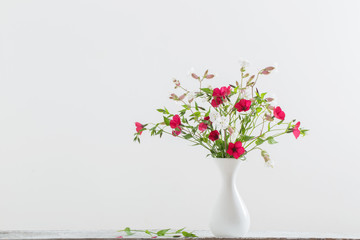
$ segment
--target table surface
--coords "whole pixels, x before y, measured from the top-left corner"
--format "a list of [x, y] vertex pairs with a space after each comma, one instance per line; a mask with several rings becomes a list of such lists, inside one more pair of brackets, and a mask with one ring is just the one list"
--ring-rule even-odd
[[[134, 240], [138, 239], [145, 240], [143, 239], [155, 240], [143, 233], [137, 233], [134, 235], [128, 237], [124, 232], [119, 233], [117, 230], [84, 231], [54, 231], [20, 231], [0, 231], [0, 239], [13, 240], [27, 239], [36, 240], [100, 240], [119, 239], [120, 236]], [[360, 239], [360, 234], [356, 235], [335, 233], [316, 233], [300, 232], [302, 233], [294, 232], [249, 232], [243, 239], [259, 240], [282, 239]], [[210, 231], [202, 230], [193, 231], [200, 238], [206, 240], [219, 240], [223, 238], [215, 238]], [[172, 240], [177, 239], [172, 237], [157, 237], [163, 240]]]

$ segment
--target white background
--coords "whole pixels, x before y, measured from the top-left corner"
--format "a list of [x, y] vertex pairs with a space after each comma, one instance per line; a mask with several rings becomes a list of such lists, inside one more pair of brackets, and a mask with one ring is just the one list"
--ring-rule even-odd
[[161, 121], [161, 115], [154, 110], [165, 105], [173, 111], [179, 108], [167, 98], [173, 90], [172, 78], [176, 77], [188, 88], [197, 87], [196, 81], [187, 76], [187, 72], [192, 66], [199, 75], [207, 69], [219, 76], [207, 82], [214, 86], [222, 86], [239, 79], [239, 57], [250, 60], [253, 71], [277, 62], [279, 67], [278, 73], [260, 79], [258, 89], [275, 93], [289, 120], [295, 118], [301, 121], [302, 126], [311, 129], [309, 137], [296, 139], [291, 135], [281, 136], [279, 144], [266, 147], [277, 166], [273, 169], [265, 168], [260, 154], [256, 152], [250, 155], [239, 171], [238, 188], [251, 214], [251, 231], [296, 231], [360, 233], [359, 126], [360, 5], [359, 1], [150, 1], [2, 1], [0, 5], [0, 229], [119, 229], [128, 226], [135, 228], [187, 227], [191, 229], [207, 229], [208, 219], [220, 185], [217, 170], [211, 159], [206, 159], [206, 151], [170, 136], [157, 139], [144, 132], [141, 145], [132, 142], [136, 120], [143, 123]]

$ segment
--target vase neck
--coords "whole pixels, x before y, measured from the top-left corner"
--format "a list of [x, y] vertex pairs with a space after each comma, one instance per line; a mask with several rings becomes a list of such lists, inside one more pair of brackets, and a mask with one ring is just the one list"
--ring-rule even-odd
[[214, 160], [219, 169], [220, 173], [222, 177], [225, 182], [234, 182], [236, 178], [237, 174], [237, 170], [240, 164], [241, 160], [236, 159], [232, 158], [214, 158]]

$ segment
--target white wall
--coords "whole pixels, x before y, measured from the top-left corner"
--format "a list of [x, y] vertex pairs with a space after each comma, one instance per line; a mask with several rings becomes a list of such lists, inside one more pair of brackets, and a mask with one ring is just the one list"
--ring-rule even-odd
[[128, 226], [137, 228], [186, 227], [190, 229], [206, 229], [209, 216], [219, 186], [217, 170], [203, 149], [189, 147], [187, 143], [171, 137], [152, 138], [145, 134], [140, 145], [132, 142], [135, 121], [146, 122], [160, 121], [160, 116], [154, 109], [165, 105], [174, 111], [178, 108], [167, 99], [173, 89], [172, 78], [176, 77], [189, 87], [194, 87], [196, 83], [185, 74], [192, 66], [201, 73], [207, 69], [220, 76], [208, 82], [216, 87], [235, 81], [239, 76], [237, 59], [241, 57], [251, 60], [254, 70], [278, 62], [280, 72], [260, 81], [259, 90], [275, 93], [288, 117], [300, 119], [303, 126], [311, 129], [310, 136], [296, 140], [291, 136], [284, 136], [277, 145], [266, 148], [278, 166], [273, 169], [264, 168], [263, 161], [258, 153], [251, 154], [239, 173], [238, 188], [249, 209], [252, 220], [251, 231], [300, 231], [360, 233], [359, 121], [360, 5], [359, 1], [151, 1], [26, 1], [2, 0], [0, 7], [0, 229], [118, 229]]

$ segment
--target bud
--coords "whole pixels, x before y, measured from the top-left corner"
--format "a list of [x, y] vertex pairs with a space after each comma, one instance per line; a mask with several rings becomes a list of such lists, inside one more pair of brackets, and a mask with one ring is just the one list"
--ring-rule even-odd
[[270, 155], [264, 150], [263, 151], [262, 149], [261, 154], [265, 161], [266, 166], [270, 167], [274, 167], [274, 162], [270, 159]]
[[234, 132], [234, 130], [229, 126], [227, 130], [228, 130], [230, 135], [232, 135]]
[[270, 102], [274, 101], [274, 98], [270, 97], [264, 99], [268, 102]]
[[269, 110], [273, 111], [275, 107], [270, 105], [268, 107]]
[[175, 85], [175, 89], [176, 88], [180, 86], [180, 84], [179, 80], [174, 79], [173, 81]]
[[249, 73], [247, 73], [242, 77], [247, 78], [249, 75]]
[[270, 157], [268, 153], [264, 150], [263, 151], [262, 149], [261, 154], [265, 161], [266, 162], [270, 161]]
[[249, 86], [253, 87], [255, 84], [255, 82], [252, 82], [248, 81], [246, 86], [248, 87]]
[[179, 98], [179, 100], [183, 100], [185, 98], [186, 94], [182, 94]]
[[176, 94], [172, 93], [169, 98], [175, 100], [179, 100], [179, 98]]
[[275, 68], [271, 66], [269, 67], [268, 67], [264, 69], [259, 73], [266, 75], [267, 75], [271, 73], [271, 71], [275, 69]]
[[201, 78], [194, 73], [191, 73], [191, 76], [195, 79], [199, 79]]
[[204, 77], [206, 77], [208, 73], [208, 70], [206, 70], [204, 74]]
[[214, 78], [214, 75], [213, 74], [208, 74], [210, 75], [206, 75], [207, 80], [208, 79], [210, 79]]
[[265, 114], [265, 119], [268, 121], [273, 121], [273, 118], [270, 114], [266, 113]]

